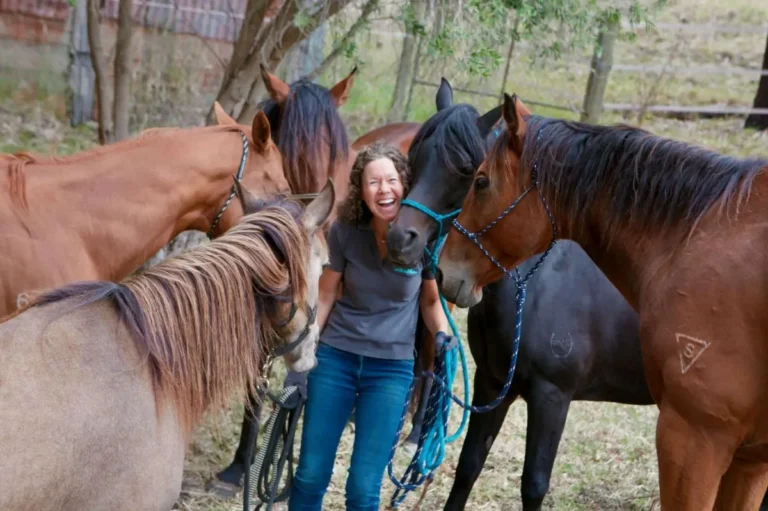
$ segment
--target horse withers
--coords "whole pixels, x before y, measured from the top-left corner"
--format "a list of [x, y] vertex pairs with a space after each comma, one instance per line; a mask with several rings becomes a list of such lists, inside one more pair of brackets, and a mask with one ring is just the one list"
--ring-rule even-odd
[[766, 160], [733, 158], [680, 142], [657, 137], [637, 128], [598, 126], [531, 115], [518, 98], [505, 96], [503, 112], [505, 127], [476, 175], [441, 255], [442, 290], [457, 306], [470, 307], [481, 301], [484, 286], [499, 279], [532, 255], [544, 251], [554, 238], [570, 239], [579, 244], [638, 313], [644, 370], [651, 394], [659, 409], [656, 436], [661, 508], [688, 510], [721, 509], [757, 509], [768, 485], [768, 390], [766, 380], [768, 326], [765, 322], [766, 283], [764, 254], [768, 236], [764, 227], [768, 181]]
[[207, 411], [224, 407], [235, 391], [243, 393], [261, 379], [265, 357], [284, 352], [288, 366], [303, 372], [315, 365], [314, 350], [318, 335], [314, 319], [319, 274], [327, 260], [327, 245], [319, 227], [328, 218], [334, 201], [331, 184], [304, 211], [294, 202], [263, 202], [241, 193], [246, 213], [254, 205], [261, 210], [248, 215], [217, 240], [166, 260], [125, 282], [84, 281], [40, 295], [29, 306], [0, 325], [0, 483], [0, 509], [77, 511], [85, 509], [142, 510], [169, 511], [180, 493], [186, 447], [195, 426]]

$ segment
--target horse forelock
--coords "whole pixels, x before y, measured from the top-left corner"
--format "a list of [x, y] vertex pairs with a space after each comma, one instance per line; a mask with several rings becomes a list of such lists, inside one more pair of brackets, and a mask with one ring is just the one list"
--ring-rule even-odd
[[[686, 143], [655, 136], [641, 129], [625, 125], [603, 126], [531, 116], [527, 123], [520, 168], [529, 173], [536, 162], [539, 188], [549, 199], [556, 219], [567, 222], [570, 233], [577, 233], [584, 228], [592, 204], [599, 200], [607, 200], [607, 242], [613, 237], [622, 226], [629, 226], [645, 236], [662, 233], [683, 236], [689, 235], [704, 215], [719, 203], [718, 215], [734, 207], [736, 211], [749, 192], [754, 178], [768, 166], [768, 160], [735, 158]], [[507, 130], [494, 147], [499, 148], [509, 137]], [[497, 148], [491, 156], [499, 157]]]
[[[348, 157], [349, 145], [347, 133], [331, 94], [326, 88], [301, 78], [290, 86], [291, 93], [282, 105], [270, 99], [260, 104], [273, 129], [273, 137], [282, 155], [285, 175], [293, 193], [306, 193], [318, 191], [337, 165], [345, 163]], [[329, 162], [326, 169], [320, 164], [325, 161]]]
[[247, 215], [223, 235], [210, 243], [163, 261], [121, 284], [109, 282], [93, 282], [70, 285], [39, 296], [31, 306], [42, 305], [68, 299], [74, 300], [68, 311], [106, 298], [113, 304], [121, 320], [130, 330], [139, 351], [148, 361], [157, 400], [167, 399], [174, 405], [188, 432], [207, 409], [223, 406], [235, 390], [244, 391], [257, 382], [265, 351], [277, 337], [275, 321], [285, 319], [275, 317], [279, 298], [290, 295], [297, 307], [304, 307], [308, 291], [306, 268], [309, 241], [294, 211], [279, 207], [270, 206], [258, 212]]
[[424, 143], [429, 140], [435, 144], [438, 158], [442, 166], [452, 172], [457, 172], [465, 174], [473, 172], [482, 163], [486, 150], [486, 141], [481, 135], [477, 126], [478, 112], [472, 105], [458, 104], [437, 112], [422, 125], [413, 140], [408, 155], [409, 164], [412, 168], [416, 168], [416, 161]]

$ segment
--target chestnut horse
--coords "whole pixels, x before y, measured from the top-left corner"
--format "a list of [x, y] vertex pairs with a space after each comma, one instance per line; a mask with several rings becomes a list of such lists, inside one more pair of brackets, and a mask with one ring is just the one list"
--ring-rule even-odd
[[[384, 125], [364, 134], [350, 145], [345, 127], [338, 110], [347, 100], [357, 72], [356, 67], [343, 79], [329, 89], [305, 79], [300, 79], [288, 85], [261, 65], [261, 75], [270, 97], [259, 105], [266, 115], [273, 129], [272, 136], [283, 157], [284, 172], [293, 193], [297, 195], [312, 195], [318, 192], [320, 184], [329, 178], [333, 179], [336, 190], [336, 204], [342, 202], [347, 195], [350, 170], [359, 150], [378, 139], [400, 148], [404, 155], [421, 124], [408, 122]], [[260, 405], [255, 395], [249, 395], [249, 404], [243, 418], [239, 442], [231, 463], [216, 475], [211, 487], [223, 496], [230, 496], [239, 489], [243, 477], [250, 430], [260, 412]], [[214, 113], [218, 125], [238, 126], [237, 121], [227, 114], [219, 104], [215, 102]], [[428, 352], [433, 353], [432, 342], [425, 342], [425, 356], [429, 358]], [[335, 207], [325, 226], [329, 227], [337, 212]]]
[[162, 262], [122, 283], [88, 280], [47, 292], [0, 326], [0, 452], [0, 509], [29, 510], [170, 510], [180, 494], [186, 447], [195, 426], [207, 411], [223, 407], [235, 391], [242, 392], [260, 378], [265, 357], [284, 355], [288, 365], [304, 371], [314, 366], [318, 330], [312, 313], [317, 301], [319, 276], [327, 259], [327, 246], [319, 228], [334, 205], [331, 185], [304, 211], [295, 203], [273, 204], [245, 217], [218, 240]]
[[505, 96], [503, 115], [506, 126], [477, 173], [441, 255], [438, 279], [447, 298], [463, 308], [480, 302], [483, 286], [498, 280], [531, 255], [542, 251], [558, 236], [578, 243], [639, 314], [643, 362], [649, 388], [659, 410], [656, 437], [661, 505], [663, 509], [687, 510], [722, 509], [757, 509], [768, 484], [768, 385], [765, 310], [766, 288], [765, 261], [759, 258], [768, 240], [763, 230], [768, 186], [766, 160], [732, 158], [684, 143], [658, 137], [636, 128], [597, 126], [533, 116], [518, 98]]
[[271, 139], [271, 130], [264, 112], [258, 112], [251, 127], [239, 126], [244, 135], [231, 126], [184, 129], [162, 128], [148, 130], [133, 139], [97, 148], [66, 157], [41, 157], [27, 153], [0, 156], [0, 317], [13, 312], [20, 294], [80, 280], [124, 279], [183, 230], [196, 229], [216, 237], [234, 224], [242, 215], [242, 207], [233, 197], [232, 176], [236, 175], [243, 160], [242, 183], [257, 194], [284, 193], [289, 191], [279, 151]]

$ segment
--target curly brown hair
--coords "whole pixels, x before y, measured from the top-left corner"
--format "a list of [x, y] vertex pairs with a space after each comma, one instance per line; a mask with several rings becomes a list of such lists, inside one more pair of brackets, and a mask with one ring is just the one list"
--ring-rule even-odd
[[367, 164], [378, 159], [387, 158], [392, 161], [398, 173], [404, 188], [404, 197], [407, 193], [411, 183], [411, 171], [407, 159], [396, 147], [378, 141], [366, 147], [357, 155], [349, 176], [349, 191], [347, 197], [340, 206], [339, 217], [350, 224], [366, 225], [372, 220], [372, 213], [362, 198], [362, 175]]

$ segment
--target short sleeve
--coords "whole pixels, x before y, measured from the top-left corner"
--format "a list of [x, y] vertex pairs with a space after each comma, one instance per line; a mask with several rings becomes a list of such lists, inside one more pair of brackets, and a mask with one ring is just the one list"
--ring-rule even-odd
[[330, 269], [341, 274], [343, 272], [345, 265], [345, 250], [347, 233], [345, 231], [344, 227], [339, 221], [335, 221], [330, 228], [328, 236], [329, 262]]
[[435, 276], [431, 268], [431, 264], [429, 256], [425, 254], [422, 259], [422, 263], [423, 267], [421, 275], [423, 280], [434, 280]]

